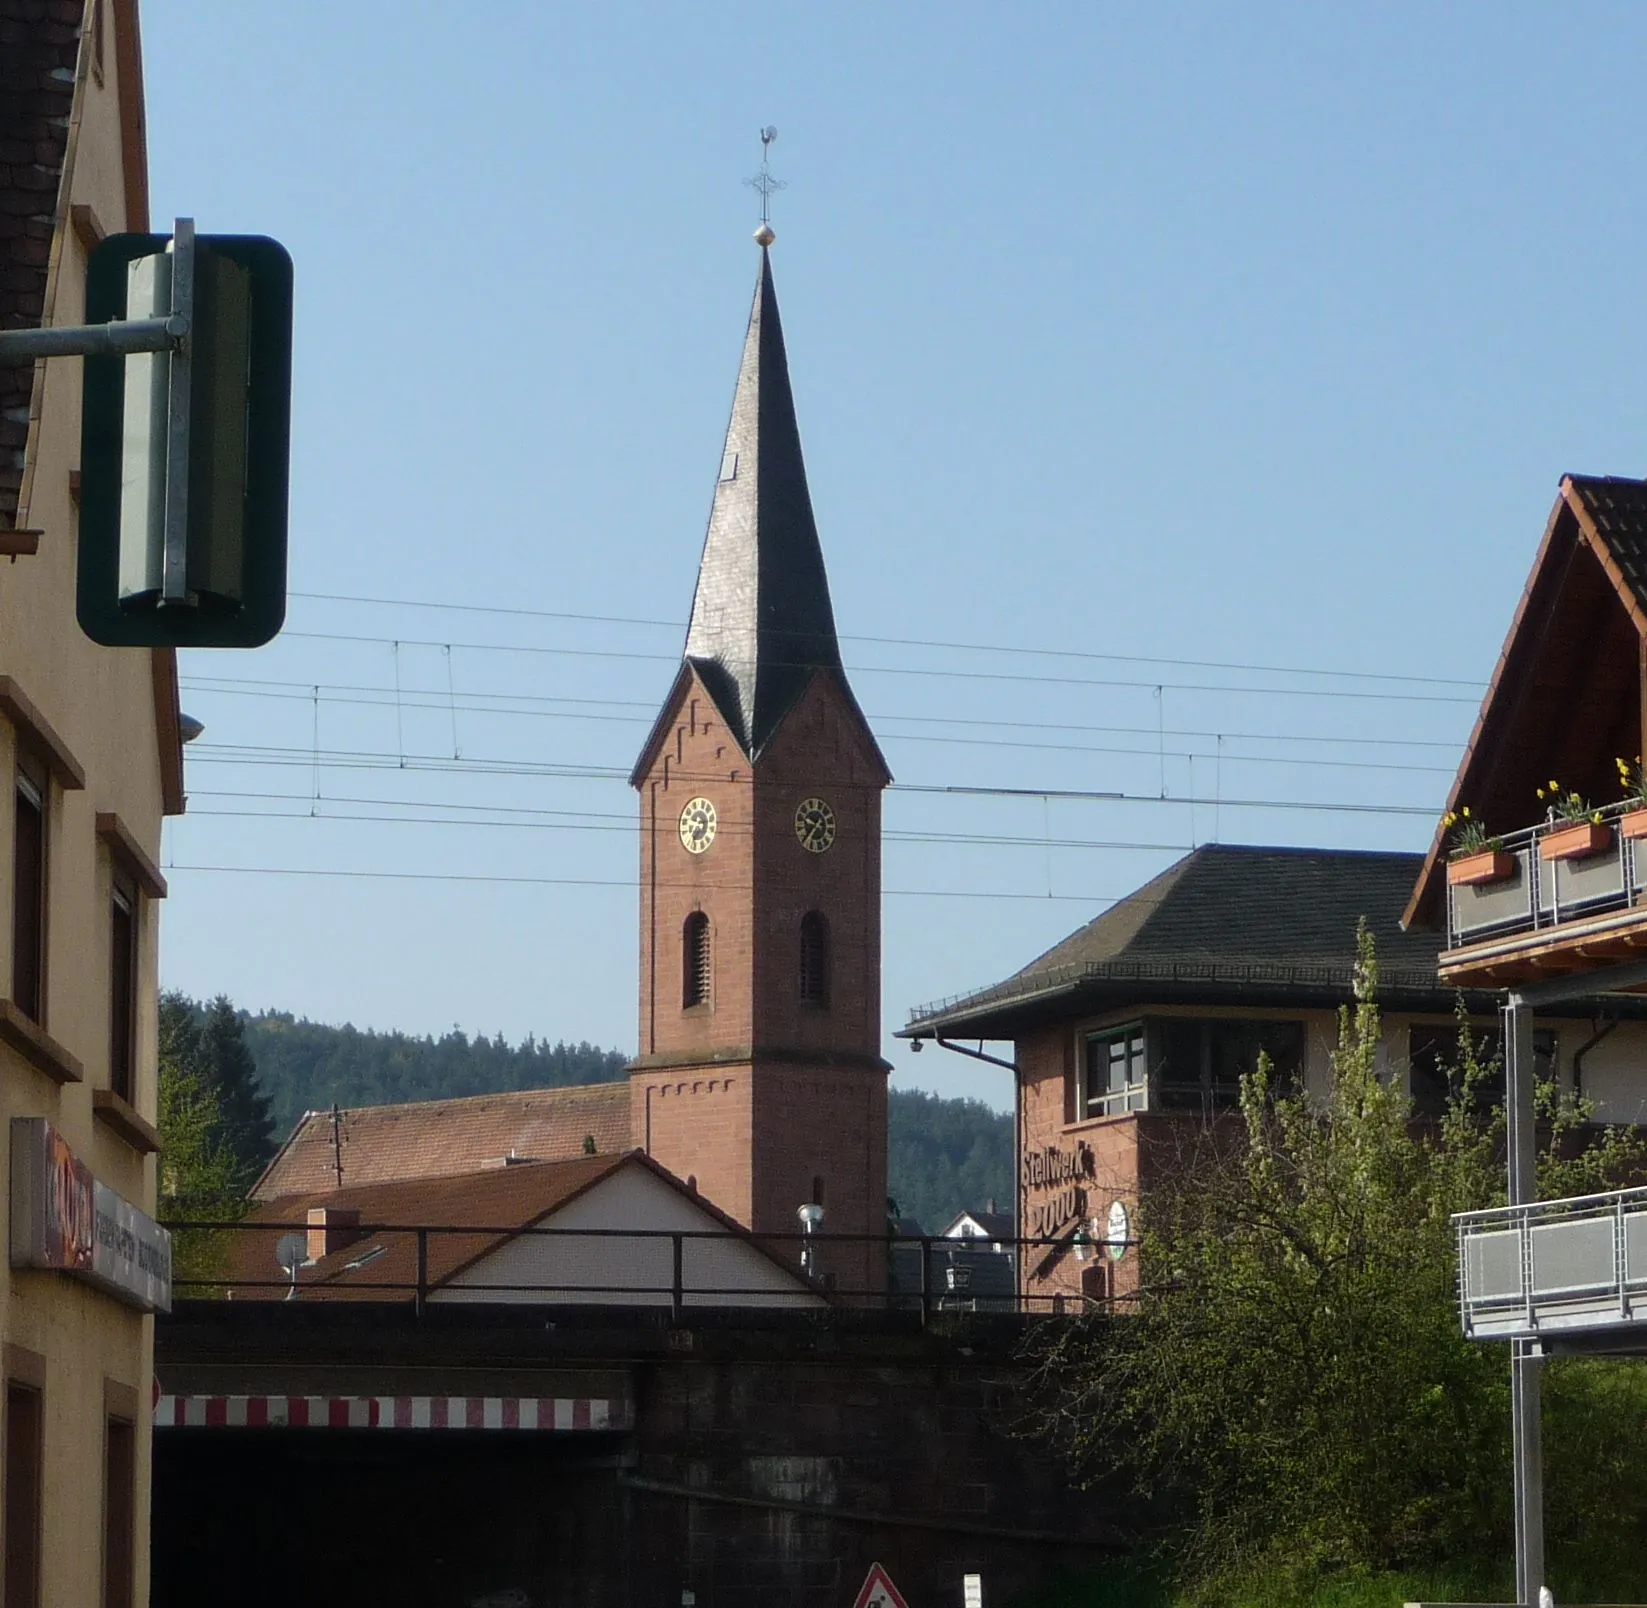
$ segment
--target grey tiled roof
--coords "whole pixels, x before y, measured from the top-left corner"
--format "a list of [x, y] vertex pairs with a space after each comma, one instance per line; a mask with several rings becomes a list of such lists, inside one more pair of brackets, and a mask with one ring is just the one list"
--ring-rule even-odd
[[1331, 989], [1346, 998], [1353, 975], [1358, 921], [1365, 916], [1376, 940], [1382, 982], [1389, 991], [1433, 991], [1442, 1010], [1453, 996], [1436, 981], [1439, 934], [1401, 929], [1398, 920], [1423, 859], [1418, 854], [1210, 845], [1197, 849], [1000, 984], [914, 1011], [905, 1033], [966, 1030], [969, 1035], [1012, 1026], [1030, 1005], [1100, 989], [1128, 993], [1140, 1004], [1168, 984], [1186, 998], [1198, 991], [1248, 989], [1273, 999]]
[[764, 249], [695, 596], [685, 650], [747, 753], [754, 758], [817, 669], [842, 668], [827, 580], [807, 484], [769, 255]]
[[1570, 475], [1566, 477], [1588, 513], [1597, 533], [1629, 583], [1638, 603], [1647, 611], [1647, 481], [1627, 478]]

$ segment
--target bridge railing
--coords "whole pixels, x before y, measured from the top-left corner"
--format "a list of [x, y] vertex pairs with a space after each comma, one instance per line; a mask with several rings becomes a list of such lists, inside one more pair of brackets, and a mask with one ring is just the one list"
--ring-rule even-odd
[[[651, 1229], [383, 1222], [257, 1221], [172, 1220], [165, 1225], [174, 1236], [173, 1292], [176, 1299], [410, 1302], [420, 1314], [431, 1304], [501, 1303], [658, 1309], [679, 1320], [691, 1311], [716, 1308], [817, 1309], [838, 1306], [918, 1313], [923, 1324], [943, 1313], [1070, 1314], [1112, 1304], [1107, 1281], [1079, 1280], [1059, 1291], [1045, 1279], [1049, 1261], [1105, 1267], [1132, 1242], [1111, 1247], [1061, 1236], [964, 1238], [930, 1235], [803, 1233], [748, 1235], [717, 1229]], [[1076, 1293], [1083, 1281], [1095, 1294]]]

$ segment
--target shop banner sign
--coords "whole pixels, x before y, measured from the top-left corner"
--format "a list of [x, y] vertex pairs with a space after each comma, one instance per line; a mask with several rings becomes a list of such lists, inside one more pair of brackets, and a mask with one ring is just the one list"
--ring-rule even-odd
[[97, 1179], [46, 1118], [13, 1118], [11, 1126], [10, 1259], [11, 1267], [59, 1270], [86, 1281], [127, 1304], [144, 1311], [171, 1310], [171, 1237], [166, 1229]]

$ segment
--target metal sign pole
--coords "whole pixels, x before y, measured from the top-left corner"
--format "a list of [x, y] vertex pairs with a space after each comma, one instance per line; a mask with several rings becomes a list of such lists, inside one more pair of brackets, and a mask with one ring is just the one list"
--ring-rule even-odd
[[[1512, 1341], [1512, 1444], [1514, 1492], [1516, 1595], [1519, 1603], [1536, 1603], [1544, 1575], [1541, 1409], [1542, 1353], [1537, 1341]], [[1508, 1126], [1508, 1191], [1510, 1205], [1525, 1205], [1536, 1199], [1535, 1080], [1532, 1008], [1523, 994], [1510, 992], [1502, 1015]], [[1522, 1268], [1523, 1281], [1530, 1279], [1530, 1268]]]
[[[190, 343], [186, 338], [172, 354], [169, 373], [163, 563], [160, 607], [188, 606], [193, 601], [188, 590], [188, 523], [190, 416], [192, 370]], [[191, 325], [194, 314], [195, 268], [195, 233], [193, 219], [178, 218], [172, 242], [171, 315]]]
[[130, 354], [176, 350], [187, 331], [187, 324], [175, 315], [162, 318], [116, 321], [103, 324], [0, 331], [0, 364], [21, 364], [55, 356], [125, 356]]

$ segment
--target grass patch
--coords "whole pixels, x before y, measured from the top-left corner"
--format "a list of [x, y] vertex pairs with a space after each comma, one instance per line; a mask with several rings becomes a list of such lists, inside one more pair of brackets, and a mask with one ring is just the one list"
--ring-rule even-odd
[[1198, 1596], [1185, 1595], [1166, 1586], [1158, 1574], [1123, 1562], [1067, 1578], [1040, 1592], [1015, 1600], [1010, 1608], [1212, 1608], [1347, 1608], [1399, 1608], [1406, 1602], [1508, 1601], [1512, 1590], [1507, 1573], [1482, 1565], [1399, 1573], [1368, 1574], [1358, 1572], [1307, 1581], [1268, 1578], [1230, 1584]]

